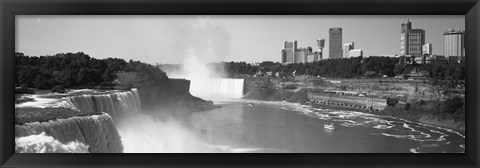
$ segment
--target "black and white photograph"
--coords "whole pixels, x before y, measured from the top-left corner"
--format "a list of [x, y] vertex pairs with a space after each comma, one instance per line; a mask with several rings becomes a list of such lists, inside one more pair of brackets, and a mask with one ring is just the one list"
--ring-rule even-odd
[[465, 23], [465, 15], [15, 15], [15, 153], [465, 153], [465, 84], [466, 80]]

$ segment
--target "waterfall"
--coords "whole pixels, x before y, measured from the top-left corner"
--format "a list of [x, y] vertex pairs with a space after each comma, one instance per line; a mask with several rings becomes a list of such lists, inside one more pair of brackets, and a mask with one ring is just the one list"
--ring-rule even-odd
[[243, 96], [244, 79], [234, 79], [227, 78], [223, 79], [215, 79], [197, 80], [193, 80], [192, 78], [191, 82], [190, 91], [192, 95], [197, 96], [204, 98], [242, 98]]
[[244, 79], [214, 79], [213, 86], [213, 91], [226, 96], [229, 98], [241, 98], [243, 95]]
[[51, 120], [47, 122], [33, 122], [15, 126], [15, 130], [16, 152], [22, 153], [25, 152], [29, 153], [48, 152], [87, 152], [85, 148], [88, 148], [88, 152], [92, 153], [119, 153], [123, 152], [123, 147], [119, 133], [111, 117], [107, 113], [103, 113], [100, 115], [82, 116], [78, 116], [62, 119]]
[[82, 112], [105, 112], [109, 114], [114, 120], [118, 120], [120, 118], [129, 114], [134, 114], [139, 113], [141, 108], [141, 104], [137, 89], [133, 89], [130, 91], [99, 94], [71, 96], [66, 98], [67, 102], [74, 107]]

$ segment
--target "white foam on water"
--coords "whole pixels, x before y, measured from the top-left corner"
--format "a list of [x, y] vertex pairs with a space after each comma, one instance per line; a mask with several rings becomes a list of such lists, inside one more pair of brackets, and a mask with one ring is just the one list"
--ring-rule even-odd
[[423, 138], [430, 138], [431, 136], [431, 135], [415, 129], [406, 123], [403, 123], [403, 127], [410, 130], [411, 132], [415, 132], [419, 133], [425, 137]]
[[378, 125], [374, 126], [374, 128], [379, 129], [389, 129], [393, 127], [394, 126], [382, 125]]
[[58, 99], [52, 98], [47, 98], [43, 97], [40, 95], [26, 95], [23, 97], [31, 98], [34, 100], [32, 101], [25, 102], [18, 104], [15, 105], [16, 108], [29, 107], [34, 107], [43, 108], [50, 107], [54, 107], [56, 106], [56, 102], [58, 102]]
[[50, 136], [47, 135], [43, 132], [37, 135], [31, 135], [23, 137], [16, 137], [15, 140], [16, 145], [15, 149], [17, 153], [88, 153], [88, 147], [90, 146], [84, 144], [77, 141], [67, 142], [69, 143], [64, 144]]
[[[306, 116], [322, 120], [327, 120], [334, 121], [345, 127], [360, 127], [358, 126], [380, 130], [381, 132], [377, 133], [373, 133], [370, 135], [380, 135], [402, 139], [410, 140], [420, 142], [437, 142], [446, 141], [447, 136], [446, 132], [452, 133], [464, 138], [466, 137], [460, 133], [447, 128], [444, 128], [421, 123], [414, 122], [396, 117], [384, 116], [360, 112], [339, 110], [313, 108], [307, 105], [302, 105], [297, 103], [281, 102], [272, 102], [264, 101], [246, 100], [249, 102], [254, 102], [257, 104], [266, 104], [285, 110], [295, 111]], [[384, 132], [390, 130], [397, 132], [396, 130], [406, 130], [399, 135], [389, 132]], [[421, 148], [426, 148], [424, 147], [420, 147], [416, 148], [412, 148], [411, 153], [419, 153]], [[437, 144], [435, 145], [426, 146], [426, 147], [437, 148], [441, 146]], [[327, 130], [323, 131], [327, 133], [332, 133]]]
[[450, 133], [452, 133], [462, 137], [463, 138], [465, 138], [465, 134], [464, 136], [462, 133], [454, 131], [454, 130], [447, 128], [437, 126], [421, 123], [417, 123], [407, 120], [400, 118], [394, 117], [390, 117], [388, 118], [393, 118], [399, 120], [409, 123], [414, 123], [422, 126], [434, 128], [446, 131]]
[[210, 149], [217, 153], [290, 153], [289, 151], [271, 148], [235, 148], [230, 146], [224, 145], [220, 145], [204, 144], [205, 147]]
[[410, 151], [412, 153], [421, 153], [419, 150], [419, 148], [411, 148]]

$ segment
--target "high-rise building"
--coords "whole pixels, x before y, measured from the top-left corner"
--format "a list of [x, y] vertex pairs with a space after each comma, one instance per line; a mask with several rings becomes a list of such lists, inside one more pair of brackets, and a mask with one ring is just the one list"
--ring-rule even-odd
[[282, 63], [294, 63], [295, 61], [295, 52], [297, 49], [297, 41], [291, 42], [285, 41], [284, 44], [284, 48], [282, 50]]
[[295, 59], [294, 63], [304, 63], [309, 62], [308, 60], [309, 60], [308, 57], [310, 56], [312, 61], [310, 61], [311, 62], [313, 62], [314, 58], [313, 60], [314, 53], [313, 55], [312, 48], [310, 47], [306, 47], [308, 48], [298, 48], [295, 53]]
[[425, 55], [432, 55], [432, 44], [428, 43], [428, 44], [423, 45], [422, 50], [422, 54]]
[[349, 58], [350, 57], [349, 52], [350, 54], [350, 51], [354, 49], [354, 42], [349, 42], [351, 43], [345, 43], [344, 48], [344, 53], [343, 57], [345, 58]]
[[329, 31], [329, 58], [342, 58], [343, 53], [342, 50], [342, 28], [338, 27], [336, 28], [330, 28]]
[[404, 23], [401, 24], [401, 50], [400, 54], [403, 55], [407, 55], [408, 45], [408, 33], [411, 28], [412, 24], [409, 20], [408, 18]]
[[294, 63], [302, 63], [318, 61], [318, 52], [314, 53], [312, 47], [302, 48], [298, 48], [297, 43], [297, 41], [291, 42], [285, 41], [284, 44], [284, 48], [282, 49], [282, 53], [281, 62], [285, 64]]
[[408, 18], [405, 22], [401, 24], [401, 47], [400, 54], [402, 55], [406, 55], [421, 56], [422, 54], [422, 50], [423, 46], [425, 43], [425, 30], [421, 29], [412, 29], [412, 24], [409, 20]]
[[409, 41], [408, 54], [406, 55], [421, 56], [423, 55], [422, 52], [423, 45], [425, 44], [425, 30], [421, 29], [411, 29], [409, 33]]
[[444, 33], [443, 38], [443, 52], [445, 57], [456, 56], [460, 56], [464, 57], [465, 56], [464, 47], [464, 31], [459, 28], [455, 28], [457, 29], [449, 29]]

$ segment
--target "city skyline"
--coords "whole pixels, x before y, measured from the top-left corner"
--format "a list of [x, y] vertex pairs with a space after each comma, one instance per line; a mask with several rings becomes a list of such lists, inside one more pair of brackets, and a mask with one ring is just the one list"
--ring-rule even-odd
[[159, 63], [182, 63], [187, 56], [193, 54], [198, 56], [207, 62], [232, 61], [258, 62], [265, 61], [281, 62], [279, 51], [283, 46], [285, 41], [298, 41], [298, 46], [303, 48], [312, 47], [314, 51], [318, 51], [317, 39], [326, 38], [323, 58], [328, 58], [330, 41], [328, 34], [329, 28], [339, 27], [343, 29], [343, 42], [355, 42], [355, 48], [362, 48], [364, 56], [375, 55], [400, 54], [400, 35], [401, 25], [408, 17], [413, 24], [414, 28], [424, 29], [426, 33], [425, 43], [432, 43], [433, 54], [443, 55], [443, 33], [448, 29], [457, 27], [464, 29], [464, 16], [453, 16], [260, 16], [114, 16], [17, 16], [16, 51], [29, 55], [51, 55], [64, 52], [83, 52], [95, 58], [100, 58], [114, 57], [138, 60], [152, 64]]

